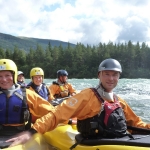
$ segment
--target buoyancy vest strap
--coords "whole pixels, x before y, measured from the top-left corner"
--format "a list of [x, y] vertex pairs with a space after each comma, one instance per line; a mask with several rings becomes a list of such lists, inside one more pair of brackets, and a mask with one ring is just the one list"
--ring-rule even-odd
[[78, 141], [69, 148], [71, 150], [73, 149], [78, 145], [85, 139], [83, 138], [79, 141]]
[[[27, 111], [28, 107], [27, 109], [26, 95], [25, 97], [24, 94], [23, 90], [22, 90], [22, 94], [21, 94], [16, 91], [13, 93], [22, 100], [22, 109], [24, 114], [23, 115], [24, 118], [23, 119], [21, 114], [20, 119], [21, 120], [23, 120], [23, 122], [27, 122], [26, 121], [27, 118], [25, 118], [25, 114], [28, 110]], [[20, 89], [25, 89], [26, 88], [22, 88]]]
[[27, 129], [31, 128], [31, 119], [32, 121], [31, 115], [29, 111], [28, 105], [27, 102], [26, 93], [26, 89], [24, 86], [22, 89], [21, 87], [23, 98], [23, 108], [25, 109], [24, 116], [24, 120], [27, 121], [28, 121], [26, 125], [25, 124], [25, 129]]
[[20, 98], [22, 100], [23, 100], [23, 96], [19, 93], [15, 91], [14, 94]]
[[101, 97], [97, 90], [94, 88], [90, 88], [94, 93], [95, 95], [98, 99], [100, 101], [103, 103], [104, 103], [104, 101]]
[[[28, 116], [28, 109], [26, 97], [26, 88], [24, 87], [21, 88], [22, 91], [22, 95], [21, 96], [23, 97], [22, 101], [23, 99], [22, 107], [24, 114], [24, 122], [25, 122], [29, 119]], [[17, 93], [17, 92], [16, 91], [16, 93]], [[18, 94], [19, 94], [19, 93], [18, 92]]]
[[47, 90], [47, 95], [50, 95], [50, 93], [48, 88], [45, 84], [45, 86]]
[[26, 94], [26, 88], [21, 88], [22, 92], [23, 99], [23, 103], [24, 107], [27, 107], [27, 103]]
[[55, 81], [53, 81], [54, 86], [55, 85], [58, 85], [59, 86], [61, 91], [63, 92], [65, 90], [61, 89], [63, 88], [63, 86]]
[[60, 84], [55, 81], [51, 82], [56, 85], [58, 85]]

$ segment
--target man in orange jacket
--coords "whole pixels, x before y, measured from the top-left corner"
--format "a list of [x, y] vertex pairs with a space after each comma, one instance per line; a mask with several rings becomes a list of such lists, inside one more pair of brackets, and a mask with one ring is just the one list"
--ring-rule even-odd
[[[55, 98], [56, 100], [58, 99], [67, 98], [71, 96], [73, 96], [77, 93], [75, 89], [73, 87], [71, 83], [67, 82], [68, 78], [68, 72], [65, 70], [61, 70], [63, 69], [57, 71], [57, 79], [58, 80], [54, 81], [53, 82], [49, 87], [50, 92], [51, 90], [51, 94], [52, 96], [54, 101], [51, 101], [50, 103], [53, 104], [53, 102], [55, 103]], [[65, 121], [64, 123], [72, 124], [76, 124], [77, 120], [76, 116], [75, 118], [69, 119], [69, 121]]]
[[[119, 123], [122, 127], [114, 126], [118, 129], [119, 127], [124, 134], [124, 129], [126, 129], [126, 125], [131, 126], [150, 129], [150, 124], [144, 123], [141, 119], [141, 118], [137, 116], [126, 102], [126, 101], [121, 98], [113, 93], [113, 90], [116, 86], [118, 82], [122, 69], [120, 64], [117, 60], [113, 59], [110, 58], [105, 60], [100, 63], [98, 70], [98, 74], [99, 82], [97, 86], [96, 85], [95, 90], [94, 90], [90, 88], [84, 90], [74, 96], [71, 97], [59, 105], [54, 109], [50, 110], [49, 113], [45, 115], [39, 119], [33, 124], [32, 128], [33, 132], [32, 133], [37, 132], [42, 133], [42, 134], [46, 132], [55, 129], [58, 124], [63, 122], [73, 117], [77, 117], [79, 123], [85, 124], [84, 121], [88, 118], [92, 118], [99, 115], [103, 108], [103, 104], [106, 103], [105, 107], [108, 109], [115, 106], [117, 108], [112, 112], [118, 111], [120, 115], [117, 115], [118, 120], [122, 120]], [[23, 134], [15, 138], [8, 140], [10, 141], [14, 141], [13, 145], [11, 146], [16, 145], [27, 141], [32, 137], [31, 133], [32, 132], [24, 132]], [[109, 118], [103, 118], [105, 119], [101, 121], [104, 122], [108, 119], [109, 122]], [[117, 123], [113, 120], [112, 124], [113, 123], [117, 125]], [[112, 129], [116, 131], [114, 128]], [[118, 117], [121, 116], [121, 118]], [[82, 133], [82, 128], [81, 131]]]
[[58, 70], [57, 73], [57, 81], [53, 81], [52, 85], [49, 86], [49, 88], [51, 92], [53, 97], [56, 98], [62, 98], [75, 95], [77, 93], [76, 91], [71, 84], [67, 82], [68, 76], [68, 72], [65, 70]]

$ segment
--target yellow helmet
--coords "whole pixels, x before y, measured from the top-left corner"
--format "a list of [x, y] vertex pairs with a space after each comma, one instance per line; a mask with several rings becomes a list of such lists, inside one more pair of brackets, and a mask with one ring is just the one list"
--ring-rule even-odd
[[30, 72], [30, 77], [32, 80], [32, 76], [41, 75], [43, 76], [43, 80], [44, 78], [44, 73], [43, 69], [42, 69], [38, 67], [34, 67], [36, 68], [32, 68]]
[[17, 81], [17, 66], [16, 65], [12, 60], [8, 59], [0, 59], [0, 71], [8, 70], [9, 71], [13, 71], [14, 75], [13, 80], [14, 78], [14, 82], [16, 85]]

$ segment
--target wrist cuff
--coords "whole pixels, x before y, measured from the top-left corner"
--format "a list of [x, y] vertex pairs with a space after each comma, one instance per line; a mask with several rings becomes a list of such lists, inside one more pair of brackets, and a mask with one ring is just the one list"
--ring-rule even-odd
[[72, 119], [69, 119], [68, 124], [72, 125], [70, 124], [72, 124]]
[[38, 132], [34, 129], [32, 128], [31, 128], [28, 130], [31, 134], [34, 134]]

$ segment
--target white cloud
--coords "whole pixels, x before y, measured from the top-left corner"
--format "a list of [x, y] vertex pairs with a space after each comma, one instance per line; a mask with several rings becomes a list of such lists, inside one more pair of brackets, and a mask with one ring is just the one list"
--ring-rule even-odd
[[127, 41], [133, 41], [145, 42], [150, 43], [150, 22], [149, 15], [150, 1], [144, 0], [145, 1], [137, 0], [128, 1], [124, 0], [113, 0], [109, 1], [103, 0], [98, 1], [96, 0], [77, 0], [73, 1], [69, 0], [39, 0], [41, 1], [33, 0], [0, 0], [0, 32], [9, 34], [17, 36], [22, 36], [39, 38], [60, 40], [68, 42], [75, 43], [80, 42], [86, 44], [99, 44], [99, 42], [104, 42], [106, 43], [110, 41], [114, 42]]

